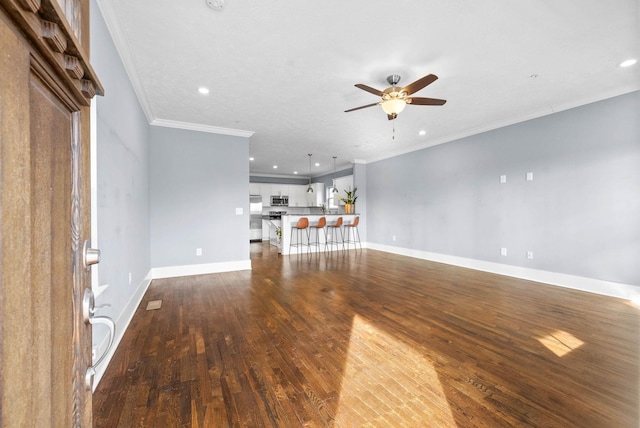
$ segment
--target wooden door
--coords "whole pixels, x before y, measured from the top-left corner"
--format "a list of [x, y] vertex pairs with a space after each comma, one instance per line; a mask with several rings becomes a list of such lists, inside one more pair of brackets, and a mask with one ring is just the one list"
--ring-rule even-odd
[[[46, 0], [0, 0], [0, 328], [0, 426], [32, 426], [91, 427], [91, 389], [85, 383], [86, 370], [91, 364], [91, 327], [82, 317], [82, 300], [85, 289], [90, 287], [90, 276], [83, 263], [83, 241], [89, 238], [90, 224], [89, 199], [89, 102], [99, 84], [73, 29], [59, 5]], [[85, 22], [88, 9], [77, 10], [74, 25]], [[88, 8], [88, 1], [77, 5]]]

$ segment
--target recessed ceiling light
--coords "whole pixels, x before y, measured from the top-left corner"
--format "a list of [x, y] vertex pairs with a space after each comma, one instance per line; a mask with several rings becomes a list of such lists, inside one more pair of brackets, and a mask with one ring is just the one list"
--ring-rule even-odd
[[210, 90], [208, 88], [204, 87], [199, 87], [198, 90], [199, 93], [203, 95], [205, 95], [209, 94]]
[[317, 167], [320, 166], [320, 163], [315, 163], [316, 168]]
[[636, 64], [637, 62], [637, 60], [635, 59], [628, 59], [619, 64], [620, 67], [628, 67]]
[[426, 135], [426, 131], [424, 130], [420, 130], [419, 133], [420, 136], [422, 136]]
[[292, 173], [297, 175], [298, 173], [298, 171], [295, 171]]
[[254, 158], [252, 157], [249, 158], [250, 161], [254, 161]]
[[279, 167], [277, 165], [273, 165], [273, 169], [277, 169]]

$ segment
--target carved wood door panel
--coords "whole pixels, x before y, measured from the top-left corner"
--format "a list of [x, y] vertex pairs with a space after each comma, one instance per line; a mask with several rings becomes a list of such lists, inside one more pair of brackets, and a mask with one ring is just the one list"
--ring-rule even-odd
[[0, 0], [0, 347], [0, 426], [91, 426], [91, 389], [86, 383], [87, 368], [91, 365], [91, 325], [83, 319], [82, 303], [85, 290], [90, 288], [90, 276], [84, 265], [83, 244], [90, 232], [89, 191], [89, 105], [91, 96], [102, 90], [59, 5], [48, 0]]

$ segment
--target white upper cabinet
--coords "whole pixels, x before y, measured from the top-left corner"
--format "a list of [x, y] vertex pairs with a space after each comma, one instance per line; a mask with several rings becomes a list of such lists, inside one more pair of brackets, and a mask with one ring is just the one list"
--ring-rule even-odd
[[261, 195], [261, 184], [259, 183], [250, 183], [249, 186], [249, 194], [252, 195]]
[[307, 185], [289, 185], [289, 207], [296, 207], [300, 206], [301, 207], [308, 206], [307, 198], [306, 193]]
[[262, 197], [263, 207], [270, 207], [271, 205], [271, 184], [261, 184], [260, 193]]
[[280, 196], [289, 196], [289, 185], [288, 185], [275, 184], [271, 185], [271, 195]]
[[291, 185], [263, 183], [250, 183], [250, 195], [261, 195], [263, 207], [271, 207], [271, 196], [288, 196], [290, 207], [318, 207], [324, 204], [327, 205], [324, 183], [312, 183], [311, 186], [314, 191], [313, 193], [307, 193], [308, 185]]
[[307, 194], [308, 196], [309, 206], [314, 206], [318, 207], [326, 203], [325, 200], [324, 187], [324, 183], [312, 183], [311, 186], [314, 191], [315, 192]]

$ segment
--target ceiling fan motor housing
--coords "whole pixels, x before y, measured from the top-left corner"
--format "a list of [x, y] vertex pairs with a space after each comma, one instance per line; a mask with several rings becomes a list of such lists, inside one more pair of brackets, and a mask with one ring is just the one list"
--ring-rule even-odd
[[401, 76], [397, 74], [391, 74], [393, 75], [389, 75], [386, 80], [390, 85], [395, 86], [398, 84], [401, 79]]

